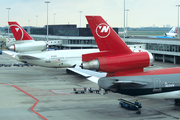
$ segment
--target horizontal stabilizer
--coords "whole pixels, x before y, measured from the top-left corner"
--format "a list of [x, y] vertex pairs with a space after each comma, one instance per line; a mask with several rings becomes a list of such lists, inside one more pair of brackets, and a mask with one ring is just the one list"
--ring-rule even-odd
[[7, 50], [3, 50], [3, 53], [7, 54], [13, 57], [14, 59], [15, 57], [15, 55], [19, 54], [19, 53], [12, 51]]
[[99, 78], [94, 76], [90, 76], [92, 77], [87, 78], [88, 80], [93, 82], [97, 84], [98, 84]]
[[85, 72], [80, 71], [80, 69], [78, 68], [68, 68], [65, 70], [70, 71], [74, 73], [82, 76], [88, 78], [86, 77], [90, 77], [90, 75], [85, 73]]
[[98, 82], [99, 78], [104, 77], [108, 74], [104, 72], [99, 72], [88, 70], [83, 69], [79, 68], [67, 68], [66, 71], [69, 72], [80, 75], [84, 77], [90, 81], [94, 82], [94, 83], [98, 84]]

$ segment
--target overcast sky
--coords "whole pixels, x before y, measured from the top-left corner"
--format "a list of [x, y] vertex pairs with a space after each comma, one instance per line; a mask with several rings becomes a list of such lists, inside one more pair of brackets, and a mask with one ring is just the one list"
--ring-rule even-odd
[[[77, 11], [82, 11], [81, 18], [81, 26], [84, 27], [87, 22], [84, 15], [99, 15], [103, 17], [112, 27], [123, 27], [124, 21], [123, 23], [124, 17], [123, 11], [124, 9], [124, 0], [49, 0], [51, 3], [48, 4], [49, 16], [49, 24], [54, 24], [54, 15], [55, 13], [55, 24], [69, 24], [67, 23], [80, 25], [80, 13]], [[180, 0], [126, 0], [126, 9], [129, 9], [128, 16], [128, 27], [146, 27], [155, 25], [161, 27], [168, 24], [172, 26], [177, 26], [178, 9], [176, 5], [180, 4]], [[47, 24], [47, 5], [44, 0], [0, 0], [0, 26], [3, 27], [7, 25], [8, 17], [8, 10], [5, 8], [12, 8], [9, 12], [9, 16], [10, 21], [16, 21], [22, 26], [28, 26], [28, 20], [30, 20], [30, 26], [36, 26], [36, 17], [37, 15], [37, 26], [42, 27]]]

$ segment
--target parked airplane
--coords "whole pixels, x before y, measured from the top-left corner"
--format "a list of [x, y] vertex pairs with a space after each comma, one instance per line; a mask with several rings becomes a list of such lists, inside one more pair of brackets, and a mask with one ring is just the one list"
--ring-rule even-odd
[[34, 41], [32, 37], [30, 37], [28, 33], [16, 22], [8, 22], [11, 30], [13, 34], [16, 41], [12, 41], [12, 42], [8, 44], [11, 44], [8, 48], [11, 50], [18, 52], [22, 52], [37, 51], [41, 51], [46, 49], [47, 47], [47, 46], [45, 41]]
[[164, 36], [169, 37], [177, 37], [177, 27], [173, 27], [169, 32], [170, 33], [165, 33]]
[[118, 32], [118, 34], [124, 34], [125, 33], [126, 35], [127, 30], [124, 31], [126, 32]]
[[128, 95], [133, 96], [139, 96], [148, 98], [161, 99], [175, 99], [175, 103], [180, 103], [180, 67], [148, 71], [144, 72], [143, 68], [148, 66], [152, 64], [153, 60], [152, 54], [145, 52], [133, 53], [128, 47], [106, 22], [101, 16], [86, 16], [87, 22], [88, 20], [89, 25], [97, 44], [99, 48], [100, 52], [96, 53], [85, 54], [81, 57], [83, 62], [81, 66], [84, 69], [96, 70], [97, 71], [106, 72], [106, 74], [99, 73], [99, 76], [93, 75], [92, 71], [90, 72], [86, 71], [85, 73], [82, 69], [67, 68], [70, 70], [87, 77], [87, 79], [92, 81], [98, 84], [102, 88], [106, 91], [110, 91], [114, 92]]
[[[95, 52], [99, 52], [99, 49], [92, 49], [66, 50], [47, 51], [44, 51], [40, 52], [40, 50], [44, 49], [44, 45], [45, 45], [42, 40], [42, 43], [38, 41], [34, 41], [28, 34], [20, 25], [15, 22], [9, 22], [10, 26], [11, 29], [16, 40], [19, 40], [20, 43], [15, 44], [12, 46], [12, 50], [17, 51], [18, 49], [19, 53], [15, 53], [11, 51], [2, 51], [4, 52], [11, 55], [17, 60], [22, 62], [31, 64], [45, 67], [60, 68], [65, 67], [63, 68], [71, 67], [76, 65], [80, 65], [82, 61], [82, 54], [90, 53]], [[132, 51], [137, 52], [145, 51], [147, 50], [141, 49], [137, 49], [133, 48]], [[36, 42], [38, 42], [39, 44], [35, 45]], [[39, 45], [39, 49], [38, 46], [38, 45]]]
[[169, 32], [170, 33], [164, 33], [164, 36], [146, 36], [149, 38], [156, 38], [169, 39], [175, 39], [173, 38], [177, 37], [177, 27], [173, 27]]

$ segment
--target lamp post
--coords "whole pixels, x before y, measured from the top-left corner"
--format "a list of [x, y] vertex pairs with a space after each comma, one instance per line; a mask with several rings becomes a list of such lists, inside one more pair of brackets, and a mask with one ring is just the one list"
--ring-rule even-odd
[[28, 20], [28, 26], [30, 26], [30, 20]]
[[179, 40], [179, 9], [180, 5], [176, 5], [177, 8], [178, 6], [178, 26], [177, 37]]
[[37, 26], [37, 21], [38, 15], [36, 15], [36, 28]]
[[126, 20], [126, 35], [127, 37], [127, 33], [128, 23], [128, 13], [129, 9], [124, 10], [127, 11]]
[[125, 38], [125, 0], [124, 1], [124, 40]]
[[79, 11], [80, 15], [80, 29], [81, 27], [81, 15], [82, 11]]
[[48, 3], [50, 3], [50, 1], [45, 1], [46, 4], [47, 2], [47, 42], [48, 40]]
[[57, 14], [54, 14], [54, 26], [55, 24], [55, 15]]
[[29, 32], [30, 35], [30, 20], [28, 20]]
[[[8, 11], [8, 23], [9, 21], [9, 10], [12, 8], [6, 8]], [[9, 24], [8, 26], [8, 39], [9, 37]]]

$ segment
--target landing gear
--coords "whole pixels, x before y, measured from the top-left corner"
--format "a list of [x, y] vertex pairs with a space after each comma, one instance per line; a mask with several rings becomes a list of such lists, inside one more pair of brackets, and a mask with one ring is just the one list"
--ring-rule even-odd
[[180, 99], [176, 99], [174, 100], [176, 105], [180, 105]]

